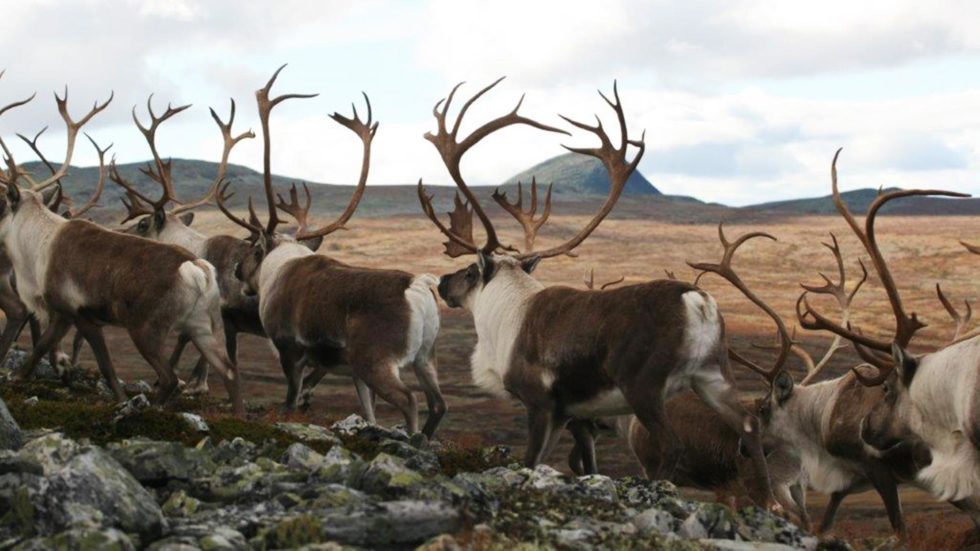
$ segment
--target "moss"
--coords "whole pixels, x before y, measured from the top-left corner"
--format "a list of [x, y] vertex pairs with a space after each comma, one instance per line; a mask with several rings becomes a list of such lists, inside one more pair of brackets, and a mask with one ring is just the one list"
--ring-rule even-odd
[[449, 441], [445, 441], [441, 450], [436, 453], [439, 462], [441, 474], [451, 477], [463, 472], [481, 472], [488, 469], [509, 464], [512, 460], [507, 453], [488, 453], [483, 447], [475, 445], [467, 445]]
[[322, 542], [320, 522], [314, 517], [310, 515], [301, 515], [283, 520], [263, 534], [261, 545], [261, 549], [291, 549]]

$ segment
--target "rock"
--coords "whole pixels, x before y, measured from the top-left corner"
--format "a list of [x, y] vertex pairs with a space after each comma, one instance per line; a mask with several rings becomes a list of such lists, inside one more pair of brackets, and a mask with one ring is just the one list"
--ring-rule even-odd
[[216, 527], [213, 533], [203, 537], [199, 540], [198, 545], [202, 551], [231, 551], [246, 548], [247, 542], [246, 537], [236, 530], [226, 527]]
[[303, 442], [313, 442], [328, 443], [334, 445], [339, 445], [340, 441], [331, 431], [319, 425], [289, 422], [280, 422], [273, 425], [279, 430]]
[[578, 477], [575, 485], [577, 492], [590, 498], [601, 500], [601, 501], [614, 502], [618, 501], [618, 490], [616, 484], [610, 477], [597, 474]]
[[134, 415], [150, 407], [150, 403], [145, 394], [138, 394], [129, 400], [119, 405], [116, 410], [116, 414], [113, 419], [113, 423], [117, 423], [123, 419]]
[[[62, 366], [52, 366], [47, 357], [42, 357], [36, 365], [33, 375], [35, 379], [53, 380], [60, 381], [62, 377]], [[29, 351], [14, 348], [9, 351], [7, 355], [0, 364], [0, 369], [12, 373], [20, 370], [28, 357]]]
[[440, 470], [440, 465], [438, 457], [430, 451], [415, 447], [409, 443], [391, 439], [385, 437], [379, 445], [379, 450], [390, 455], [405, 459], [406, 466], [427, 475], [433, 475]]
[[713, 551], [786, 551], [794, 549], [793, 547], [780, 544], [739, 541], [722, 539], [701, 539], [697, 541], [701, 549]]
[[312, 449], [301, 443], [295, 443], [289, 446], [280, 461], [288, 467], [292, 469], [304, 471], [312, 471], [316, 469], [324, 463], [325, 457]]
[[396, 428], [388, 429], [377, 425], [371, 424], [356, 414], [352, 414], [346, 418], [331, 425], [330, 430], [335, 434], [343, 436], [356, 436], [362, 439], [373, 442], [378, 442], [386, 438], [404, 442], [408, 442], [410, 439], [408, 434], [402, 430]]
[[747, 507], [738, 511], [736, 516], [739, 523], [738, 530], [739, 534], [743, 539], [762, 542], [769, 542], [789, 545], [796, 548], [815, 549], [818, 544], [818, 539], [785, 519], [758, 507]]
[[404, 495], [408, 489], [422, 481], [424, 476], [408, 468], [402, 459], [381, 452], [368, 464], [366, 468], [358, 477], [354, 485], [359, 489], [371, 494], [390, 496]]
[[334, 446], [324, 457], [323, 462], [315, 474], [315, 479], [332, 483], [347, 483], [355, 478], [365, 467], [365, 463], [355, 454], [340, 446]]
[[528, 477], [526, 481], [523, 485], [526, 488], [530, 488], [539, 490], [554, 489], [560, 488], [566, 486], [570, 480], [561, 473], [548, 465], [540, 464], [528, 472]]
[[661, 535], [665, 535], [672, 534], [675, 530], [675, 521], [674, 517], [665, 511], [657, 508], [650, 508], [631, 518], [631, 523], [641, 532], [653, 533]]
[[27, 406], [32, 407], [36, 405], [39, 401], [39, 400], [38, 396], [32, 396], [25, 399], [24, 398], [23, 404]]
[[642, 478], [629, 476], [616, 480], [620, 501], [632, 507], [644, 508], [656, 505], [666, 500], [677, 498], [678, 494], [676, 486], [668, 481], [652, 481]]
[[151, 486], [162, 486], [172, 480], [188, 481], [213, 469], [214, 465], [204, 453], [194, 448], [188, 448], [177, 442], [167, 442], [142, 439], [132, 439], [108, 445], [108, 452], [141, 483]]
[[134, 395], [151, 395], [154, 387], [144, 380], [140, 379], [130, 383], [123, 384], [123, 389], [127, 394]]
[[65, 531], [49, 537], [39, 537], [28, 540], [12, 548], [18, 551], [45, 551], [53, 549], [64, 550], [90, 550], [123, 551], [135, 550], [137, 548], [126, 534], [114, 528], [102, 529], [74, 529]]
[[463, 520], [460, 511], [444, 504], [408, 500], [383, 502], [366, 508], [353, 511], [341, 510], [330, 510], [318, 516], [323, 540], [335, 540], [345, 544], [369, 547], [417, 545], [439, 534], [455, 533], [462, 528]]
[[736, 535], [736, 520], [730, 509], [718, 503], [701, 503], [694, 512], [689, 515], [681, 524], [677, 532], [681, 537], [689, 539], [702, 539], [706, 538], [717, 539], [734, 539]]
[[169, 517], [191, 517], [196, 513], [200, 505], [200, 501], [192, 497], [188, 496], [184, 490], [178, 490], [171, 494], [161, 507], [163, 513]]
[[415, 549], [417, 551], [462, 551], [462, 547], [453, 536], [447, 534], [443, 534], [429, 540], [424, 544]]
[[204, 419], [199, 415], [187, 412], [182, 412], [177, 414], [190, 428], [200, 433], [209, 433], [210, 429]]
[[[222, 440], [217, 446], [209, 447], [209, 451], [211, 458], [215, 463], [241, 465], [253, 461], [257, 458], [259, 453], [257, 445], [236, 436], [233, 440]], [[198, 448], [202, 449], [207, 448], [210, 441], [199, 443]]]
[[5, 450], [15, 450], [20, 448], [23, 444], [24, 439], [23, 434], [19, 426], [10, 413], [4, 401], [0, 398], [0, 449]]
[[40, 471], [44, 476], [24, 472], [3, 474], [0, 478], [0, 504], [9, 510], [15, 510], [14, 517], [5, 517], [5, 524], [19, 525], [22, 529], [46, 536], [70, 529], [118, 528], [128, 533], [137, 533], [142, 537], [152, 539], [159, 536], [166, 526], [162, 513], [153, 496], [145, 489], [109, 454], [97, 446], [83, 446], [55, 433], [27, 443], [17, 454], [22, 463]]

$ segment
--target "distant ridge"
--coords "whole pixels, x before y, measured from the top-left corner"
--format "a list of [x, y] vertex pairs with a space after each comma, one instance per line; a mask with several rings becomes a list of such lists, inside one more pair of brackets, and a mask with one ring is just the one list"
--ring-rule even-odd
[[[980, 215], [980, 198], [958, 199], [931, 197], [909, 197], [895, 200], [882, 209], [883, 213], [906, 215]], [[804, 215], [838, 215], [837, 211], [833, 203], [832, 194], [820, 197], [788, 200], [765, 203], [744, 207], [740, 210], [763, 211], [778, 213]], [[840, 193], [844, 201], [852, 212], [865, 212], [878, 195], [880, 190], [869, 188], [864, 188]], [[883, 192], [895, 191], [900, 188], [885, 188]]]

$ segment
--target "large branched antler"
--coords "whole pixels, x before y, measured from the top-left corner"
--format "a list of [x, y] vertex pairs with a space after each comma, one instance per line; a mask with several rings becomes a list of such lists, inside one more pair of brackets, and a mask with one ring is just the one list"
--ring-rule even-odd
[[64, 214], [71, 218], [77, 218], [85, 214], [97, 205], [105, 187], [106, 177], [107, 173], [105, 163], [105, 154], [113, 147], [113, 143], [102, 149], [92, 137], [86, 134], [86, 137], [90, 142], [97, 153], [99, 161], [99, 175], [95, 191], [83, 205], [77, 208], [70, 205]]
[[506, 211], [521, 224], [525, 236], [524, 251], [533, 251], [534, 242], [539, 230], [547, 221], [550, 216], [552, 203], [552, 184], [548, 185], [547, 192], [542, 212], [540, 217], [535, 218], [538, 206], [538, 192], [536, 180], [533, 176], [530, 188], [530, 206], [528, 210], [523, 210], [523, 194], [522, 183], [518, 181], [517, 190], [517, 198], [514, 203], [510, 203], [507, 198], [506, 192], [502, 192], [499, 188], [493, 192], [492, 198]]
[[[103, 150], [91, 136], [85, 132], [85, 136], [93, 146], [99, 159], [99, 176], [95, 190], [85, 204], [77, 208], [73, 206], [73, 201], [61, 184], [60, 180], [56, 182], [59, 186], [56, 198], [49, 208], [56, 213], [63, 204], [68, 209], [62, 214], [69, 218], [76, 218], [86, 213], [97, 205], [104, 190], [106, 176], [105, 155], [108, 150], [112, 148], [112, 143]], [[35, 134], [33, 138], [28, 138], [20, 133], [16, 134], [35, 154], [48, 170], [53, 177], [58, 171], [42, 152], [38, 143], [40, 138], [48, 128], [44, 127]]]
[[29, 175], [23, 173], [19, 175], [29, 182], [32, 191], [41, 191], [59, 182], [68, 173], [78, 134], [83, 126], [89, 122], [93, 117], [102, 111], [110, 104], [115, 94], [111, 92], [109, 98], [102, 103], [95, 102], [92, 109], [84, 116], [76, 122], [71, 116], [67, 108], [68, 94], [68, 89], [66, 85], [63, 98], [56, 93], [54, 95], [59, 113], [66, 125], [67, 137], [66, 153], [62, 165], [48, 178], [39, 182], [34, 181]]
[[136, 105], [132, 110], [132, 118], [137, 127], [144, 137], [151, 151], [154, 163], [140, 170], [163, 189], [163, 195], [156, 201], [152, 202], [155, 208], [161, 208], [170, 201], [178, 202], [171, 174], [172, 164], [172, 159], [163, 160], [158, 151], [155, 140], [157, 131], [162, 123], [191, 107], [191, 104], [179, 106], [175, 108], [169, 103], [164, 113], [159, 116], [155, 114], [152, 105], [153, 94], [149, 94], [146, 105], [150, 120], [149, 126], [144, 126], [139, 119], [136, 112]]
[[719, 263], [696, 262], [686, 262], [689, 266], [701, 272], [695, 282], [697, 284], [701, 276], [707, 273], [717, 274], [741, 291], [743, 295], [760, 308], [774, 321], [780, 340], [779, 352], [772, 366], [765, 368], [745, 358], [730, 348], [729, 355], [732, 359], [742, 364], [756, 372], [767, 380], [771, 384], [776, 378], [787, 360], [793, 344], [793, 340], [783, 320], [774, 310], [746, 285], [732, 267], [732, 262], [735, 254], [739, 247], [748, 241], [755, 238], [763, 238], [778, 241], [773, 235], [763, 232], [752, 232], [741, 235], [733, 241], [729, 241], [726, 237], [723, 228], [723, 223], [718, 225], [718, 236], [723, 248], [723, 256]]
[[338, 230], [343, 229], [354, 213], [365, 192], [371, 161], [371, 147], [379, 125], [373, 118], [372, 106], [366, 93], [362, 92], [367, 106], [367, 119], [362, 121], [355, 106], [352, 102], [352, 117], [348, 118], [336, 112], [329, 116], [335, 121], [355, 133], [362, 140], [362, 162], [358, 182], [346, 208], [334, 221], [316, 229], [308, 229], [308, 216], [311, 205], [311, 196], [308, 188], [304, 182], [306, 198], [306, 206], [300, 206], [295, 185], [290, 189], [290, 202], [286, 202], [281, 195], [277, 195], [278, 199], [276, 206], [296, 219], [299, 227], [294, 237], [298, 240], [307, 240], [325, 236]]
[[907, 346], [917, 331], [925, 326], [914, 313], [906, 313], [895, 281], [877, 243], [874, 223], [881, 208], [890, 201], [903, 197], [920, 196], [969, 197], [967, 194], [938, 190], [901, 190], [879, 194], [868, 208], [863, 229], [846, 205], [839, 191], [836, 165], [841, 149], [837, 149], [832, 162], [831, 172], [833, 199], [835, 206], [869, 254], [872, 265], [885, 290], [895, 318], [895, 332], [892, 340], [870, 338], [846, 325], [836, 323], [810, 306], [807, 300], [805, 290], [798, 301], [797, 315], [801, 325], [809, 330], [826, 330], [849, 340], [857, 347], [871, 350], [858, 350], [862, 357], [878, 359], [873, 364], [880, 368], [876, 377], [869, 377], [854, 369], [855, 376], [864, 384], [871, 386], [883, 383], [893, 366], [874, 353], [890, 353], [892, 341], [902, 347]]
[[[423, 136], [436, 147], [455, 184], [482, 224], [486, 237], [486, 242], [482, 247], [475, 244], [471, 236], [464, 236], [454, 233], [439, 220], [432, 205], [432, 196], [425, 193], [421, 179], [418, 185], [418, 195], [423, 211], [437, 227], [455, 246], [452, 252], [448, 244], [446, 253], [451, 256], [459, 256], [450, 253], [463, 248], [469, 253], [485, 252], [491, 253], [504, 248], [489, 217], [463, 178], [459, 165], [463, 156], [469, 149], [494, 132], [513, 125], [526, 125], [544, 131], [569, 134], [565, 131], [542, 123], [518, 114], [524, 98], [523, 94], [514, 108], [508, 113], [484, 123], [464, 138], [459, 139], [459, 130], [467, 111], [478, 99], [498, 85], [504, 79], [501, 77], [475, 94], [464, 103], [450, 129], [447, 124], [447, 115], [455, 95], [463, 83], [457, 84], [446, 98], [438, 101], [433, 108], [433, 114], [437, 122], [437, 132], [428, 132]], [[466, 212], [466, 208], [456, 211], [461, 215]], [[462, 224], [472, 228], [472, 221]]]
[[228, 121], [224, 122], [213, 108], [209, 109], [211, 116], [221, 131], [223, 140], [223, 146], [219, 164], [215, 176], [211, 185], [202, 197], [192, 202], [182, 204], [171, 210], [172, 214], [177, 214], [201, 207], [209, 204], [215, 199], [220, 185], [224, 181], [232, 149], [241, 141], [255, 137], [254, 132], [250, 129], [236, 136], [232, 135], [232, 127], [234, 123], [236, 112], [236, 104], [233, 97], [230, 101], [230, 112]]

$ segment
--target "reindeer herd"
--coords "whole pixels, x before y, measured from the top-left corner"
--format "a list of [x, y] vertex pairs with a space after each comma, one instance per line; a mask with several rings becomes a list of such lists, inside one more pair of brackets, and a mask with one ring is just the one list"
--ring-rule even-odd
[[[444, 253], [452, 258], [474, 255], [476, 262], [445, 276], [352, 266], [316, 252], [325, 237], [347, 226], [365, 192], [378, 124], [365, 94], [366, 117], [330, 115], [362, 142], [360, 177], [345, 210], [329, 224], [310, 224], [312, 197], [308, 187], [288, 189], [288, 200], [273, 187], [271, 160], [271, 113], [279, 103], [316, 94], [270, 95], [282, 66], [256, 94], [263, 143], [264, 223], [250, 197], [246, 217], [228, 206], [235, 185], [225, 177], [232, 148], [255, 133], [234, 134], [235, 101], [226, 122], [211, 109], [224, 143], [218, 169], [205, 195], [191, 200], [179, 198], [170, 163], [156, 148], [157, 129], [190, 106], [169, 107], [159, 116], [147, 100], [148, 126], [133, 108], [133, 118], [153, 157], [143, 171], [158, 187], [161, 195], [147, 194], [125, 179], [92, 138], [99, 160], [99, 180], [88, 201], [76, 208], [62, 190], [80, 130], [111, 103], [112, 96], [77, 120], [69, 114], [67, 92], [54, 98], [67, 132], [66, 154], [58, 168], [46, 159], [34, 139], [19, 135], [51, 173], [43, 179], [20, 166], [1, 138], [5, 167], [0, 176], [6, 192], [0, 206], [0, 304], [7, 321], [0, 339], [0, 355], [6, 354], [26, 324], [35, 345], [14, 379], [28, 379], [43, 356], [61, 363], [60, 341], [74, 327], [73, 363], [84, 341], [91, 347], [102, 376], [119, 401], [125, 398], [102, 332], [105, 325], [122, 327], [157, 375], [155, 402], [164, 405], [176, 391], [206, 393], [209, 367], [220, 373], [236, 415], [246, 415], [237, 362], [237, 337], [242, 332], [270, 340], [287, 382], [285, 410], [309, 406], [316, 384], [329, 372], [350, 373], [365, 418], [374, 421], [376, 396], [400, 410], [407, 430], [433, 436], [448, 408], [439, 387], [435, 345], [441, 322], [436, 294], [450, 307], [470, 311], [478, 340], [471, 358], [472, 382], [487, 393], [520, 399], [528, 413], [527, 467], [547, 461], [565, 428], [575, 440], [568, 464], [578, 474], [598, 473], [594, 440], [608, 427], [624, 435], [647, 476], [714, 491], [727, 502], [742, 495], [809, 525], [805, 496], [807, 487], [831, 496], [819, 529], [828, 530], [844, 497], [870, 487], [880, 494], [895, 533], [905, 536], [898, 485], [912, 484], [980, 519], [980, 337], [960, 334], [971, 313], [959, 314], [937, 285], [939, 299], [958, 323], [954, 340], [936, 352], [915, 356], [906, 349], [923, 323], [907, 312], [875, 234], [875, 217], [889, 201], [908, 196], [964, 196], [937, 190], [908, 190], [879, 194], [860, 223], [839, 196], [835, 155], [831, 168], [834, 205], [865, 249], [895, 315], [895, 334], [883, 339], [864, 334], [851, 320], [850, 304], [870, 274], [860, 260], [861, 278], [849, 286], [845, 259], [835, 236], [827, 245], [839, 269], [836, 280], [822, 274], [824, 285], [804, 285], [796, 307], [800, 326], [834, 336], [822, 358], [815, 359], [797, 343], [786, 322], [746, 284], [732, 266], [738, 248], [751, 239], [775, 237], [755, 231], [730, 240], [720, 225], [721, 261], [689, 263], [701, 275], [691, 284], [669, 277], [627, 286], [545, 287], [532, 274], [541, 260], [573, 253], [611, 212], [645, 152], [644, 137], [631, 137], [619, 92], [601, 96], [615, 115], [616, 130], [611, 137], [597, 115], [595, 126], [562, 117], [571, 127], [598, 138], [598, 146], [567, 149], [597, 159], [608, 173], [609, 193], [594, 217], [559, 246], [535, 248], [537, 233], [551, 215], [551, 186], [540, 203], [537, 182], [531, 181], [527, 209], [521, 184], [513, 201], [498, 189], [491, 198], [522, 227], [523, 247], [504, 243], [459, 165], [466, 152], [499, 129], [520, 125], [551, 134], [571, 134], [520, 114], [521, 104], [461, 136], [461, 124], [470, 107], [500, 82], [496, 81], [466, 100], [451, 121], [449, 113], [460, 84], [433, 108], [437, 129], [424, 136], [437, 150], [458, 192], [446, 225], [419, 180], [417, 191], [422, 211], [446, 239]], [[761, 366], [729, 347], [719, 304], [697, 285], [705, 274], [719, 275], [772, 318], [778, 334], [771, 366]], [[107, 180], [123, 189], [127, 215], [119, 227], [105, 227], [84, 219], [101, 197]], [[191, 227], [195, 209], [214, 205], [249, 236], [203, 235]], [[735, 387], [732, 363], [743, 365], [764, 377], [769, 389], [764, 397], [746, 402]], [[865, 363], [838, 377], [820, 379], [834, 353], [851, 344]], [[427, 417], [420, 430], [416, 397], [401, 379], [401, 370], [410, 366], [426, 397]], [[174, 371], [188, 343], [201, 354], [188, 381], [180, 381]], [[810, 306], [810, 295], [832, 296], [841, 312], [832, 316]], [[807, 375], [797, 384], [786, 367], [792, 357], [799, 359]], [[283, 213], [295, 221], [295, 231], [281, 231]], [[0, 108], [0, 115], [33, 100], [33, 96]], [[474, 216], [482, 228], [483, 244], [474, 237]]]

